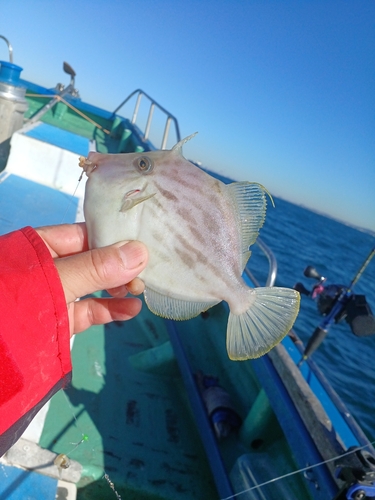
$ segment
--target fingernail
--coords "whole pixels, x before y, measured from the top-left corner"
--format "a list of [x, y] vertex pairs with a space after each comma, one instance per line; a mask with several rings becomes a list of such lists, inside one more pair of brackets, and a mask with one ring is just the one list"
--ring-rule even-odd
[[144, 244], [137, 241], [131, 241], [119, 247], [120, 253], [125, 266], [128, 269], [134, 269], [138, 267], [144, 263], [147, 258], [147, 250]]

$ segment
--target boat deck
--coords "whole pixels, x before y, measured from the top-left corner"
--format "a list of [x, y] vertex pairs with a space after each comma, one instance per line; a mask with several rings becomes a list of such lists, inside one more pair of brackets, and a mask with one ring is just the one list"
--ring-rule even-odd
[[[67, 455], [83, 465], [82, 477], [78, 485], [78, 498], [99, 499], [111, 498], [113, 493], [103, 475], [107, 473], [122, 498], [217, 499], [217, 487], [200, 437], [181, 374], [169, 337], [165, 320], [155, 316], [144, 306], [142, 314], [128, 322], [92, 327], [89, 332], [76, 336], [72, 349], [74, 371], [72, 385], [52, 398], [38, 443], [44, 448]], [[55, 141], [49, 125], [37, 127], [25, 134], [17, 133], [13, 139], [14, 148], [6, 171], [1, 174], [0, 193], [1, 213], [0, 232], [4, 233], [28, 224], [34, 226], [72, 222], [77, 218], [79, 199], [68, 195], [66, 181], [61, 191], [20, 176], [27, 170], [39, 181], [36, 165], [24, 163], [26, 150], [30, 162], [50, 147], [51, 171], [43, 177], [44, 182], [56, 183], [60, 169], [58, 162], [53, 160], [57, 150], [64, 151], [59, 156], [71, 154], [75, 164], [72, 176], [76, 179], [80, 172], [77, 166], [77, 157], [88, 144], [82, 141], [73, 146], [67, 133], [57, 130]], [[210, 310], [208, 314], [189, 321], [176, 323], [178, 334], [189, 361], [192, 374], [202, 373], [219, 378], [220, 385], [231, 395], [237, 412], [244, 420], [259, 393], [260, 387], [249, 362], [237, 363], [228, 360], [225, 344], [227, 309], [221, 304]], [[275, 417], [271, 418], [274, 426], [272, 434], [251, 438], [256, 444], [255, 448], [238, 440], [235, 435], [217, 444], [226, 472], [238, 489], [267, 479], [268, 469], [286, 472], [296, 468], [287, 443]], [[305, 488], [302, 482], [293, 480], [273, 487], [273, 491], [288, 489], [291, 499]], [[264, 464], [258, 468], [258, 477], [249, 478], [243, 464]], [[267, 447], [273, 448], [273, 464], [266, 468]], [[65, 138], [76, 152], [60, 149]], [[50, 144], [40, 141], [42, 131]], [[89, 438], [76, 447], [83, 434]], [[22, 150], [25, 156], [21, 162], [18, 156]]]
[[[205, 500], [238, 497], [248, 500], [299, 499], [326, 500], [337, 492], [337, 484], [330, 469], [321, 467], [275, 481], [259, 489], [252, 489], [257, 485], [334, 456], [347, 447], [360, 444], [307, 364], [297, 373], [295, 362], [301, 357], [290, 337], [284, 340], [282, 346], [259, 360], [240, 362], [229, 361], [225, 344], [228, 308], [221, 303], [193, 320], [172, 323], [155, 316], [144, 306], [142, 313], [131, 321], [93, 327], [83, 334], [76, 336], [72, 347], [73, 377], [71, 386], [55, 395], [40, 417], [35, 429], [28, 429], [40, 445], [58, 454], [63, 453], [82, 465], [82, 474], [78, 484], [78, 499], [111, 500], [116, 492], [124, 499]], [[83, 181], [77, 188], [79, 155], [86, 156], [90, 149], [111, 153], [148, 150], [149, 146], [129, 121], [81, 103], [80, 108], [94, 123], [73, 112], [66, 104], [60, 102], [44, 116], [42, 121], [13, 134], [7, 169], [0, 174], [0, 234], [28, 225], [37, 226], [82, 220]], [[196, 382], [201, 374], [217, 378], [220, 385], [230, 396], [233, 408], [242, 420], [242, 427], [221, 440], [216, 439]], [[30, 98], [29, 118], [45, 104], [45, 98]], [[305, 418], [309, 413], [323, 417], [312, 428]], [[256, 249], [250, 263], [256, 267]]]
[[[10, 174], [3, 172], [0, 176], [0, 235], [28, 225], [34, 227], [38, 227], [43, 225], [61, 224], [63, 216], [65, 222], [75, 222], [79, 198], [69, 197], [64, 193], [14, 174]], [[64, 207], [67, 212], [64, 216]]]

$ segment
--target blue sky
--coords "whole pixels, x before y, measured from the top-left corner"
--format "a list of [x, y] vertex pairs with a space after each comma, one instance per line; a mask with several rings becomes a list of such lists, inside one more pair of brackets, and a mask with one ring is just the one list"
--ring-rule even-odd
[[[9, 38], [14, 48], [14, 62], [24, 68], [23, 77], [49, 87], [69, 80], [62, 72], [62, 61], [70, 62], [77, 74], [76, 84], [83, 100], [113, 110], [134, 89], [141, 87], [178, 118], [182, 136], [200, 132], [184, 149], [185, 157], [202, 162], [207, 168], [238, 179], [261, 182], [273, 194], [375, 232], [375, 4], [372, 0], [340, 1], [162, 0], [117, 1], [113, 0], [2, 0], [0, 33]], [[7, 59], [6, 45], [0, 43], [0, 59]]]

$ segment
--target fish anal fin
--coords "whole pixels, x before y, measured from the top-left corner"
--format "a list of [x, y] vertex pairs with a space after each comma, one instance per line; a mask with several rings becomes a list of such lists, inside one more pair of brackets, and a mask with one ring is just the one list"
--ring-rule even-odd
[[292, 327], [297, 316], [299, 309], [300, 297], [298, 292], [292, 289], [277, 287], [262, 287], [248, 290], [249, 295], [250, 293], [249, 302], [251, 305], [247, 311], [242, 314], [238, 315], [230, 313], [228, 322], [227, 333], [227, 349], [230, 359], [235, 360], [244, 360], [257, 358], [267, 353], [285, 337]]
[[185, 320], [193, 318], [218, 303], [217, 301], [213, 302], [197, 302], [169, 297], [146, 286], [144, 293], [146, 303], [150, 310], [155, 314], [162, 317], [175, 320]]

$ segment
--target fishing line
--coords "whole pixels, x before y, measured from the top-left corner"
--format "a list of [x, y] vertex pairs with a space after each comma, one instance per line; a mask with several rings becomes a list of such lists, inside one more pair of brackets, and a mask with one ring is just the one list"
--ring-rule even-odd
[[68, 453], [62, 453], [57, 455], [54, 460], [54, 464], [57, 466], [60, 476], [61, 480], [62, 469], [67, 469], [70, 465], [70, 456], [78, 447], [80, 445], [84, 442], [88, 441], [88, 436], [82, 432], [82, 430], [79, 425], [75, 414], [68, 398], [64, 391], [62, 390], [68, 406], [72, 414], [75, 421], [76, 428], [81, 432], [82, 438], [78, 443], [70, 443], [75, 445]]
[[82, 179], [84, 172], [83, 170], [78, 180], [77, 186], [72, 194], [69, 198], [67, 204], [65, 212], [60, 223], [61, 224], [63, 224], [66, 217], [68, 211], [75, 195], [78, 189], [80, 183]]
[[69, 407], [75, 421], [76, 426], [79, 431], [80, 431], [82, 435], [82, 439], [77, 443], [75, 445], [73, 449], [67, 454], [65, 455], [69, 455], [75, 451], [78, 446], [89, 439], [88, 437], [81, 429], [75, 414], [72, 406], [66, 394], [63, 389], [62, 393], [63, 393], [67, 403], [68, 407]]
[[[74, 419], [77, 428], [82, 436], [81, 440], [77, 444], [71, 443], [75, 445], [68, 453], [64, 454], [62, 453], [56, 456], [53, 463], [58, 467], [59, 472], [61, 478], [62, 469], [67, 469], [70, 465], [70, 456], [80, 445], [89, 440], [88, 435], [83, 432], [79, 424], [72, 406], [64, 390], [62, 390], [67, 404]], [[65, 212], [62, 219], [61, 224], [64, 223], [67, 213], [81, 181], [85, 172], [84, 170], [83, 170], [78, 180], [77, 186], [69, 199]], [[109, 486], [112, 490], [116, 496], [117, 500], [122, 500], [121, 496], [117, 491], [113, 482], [110, 477], [107, 473], [103, 467], [104, 475], [102, 478], [106, 480]], [[94, 449], [91, 450], [95, 453]]]
[[[73, 408], [64, 390], [60, 391], [63, 393], [67, 403], [67, 405], [71, 412], [76, 426], [78, 430], [82, 436], [81, 440], [77, 443], [71, 443], [75, 445], [68, 453], [64, 454], [62, 453], [57, 455], [54, 460], [54, 464], [58, 467], [60, 478], [61, 480], [62, 470], [69, 468], [70, 464], [70, 456], [79, 446], [85, 442], [89, 441], [89, 436], [83, 432], [81, 427], [79, 424]], [[101, 478], [106, 480], [116, 496], [117, 500], [122, 500], [121, 496], [117, 491], [113, 482], [110, 477], [107, 473], [103, 467], [104, 476]], [[95, 451], [92, 447], [92, 452], [96, 453]]]
[[114, 492], [118, 500], [121, 500], [121, 497], [116, 490], [114, 484], [110, 479], [107, 473], [106, 474], [105, 472], [104, 477], [107, 481], [110, 487]]
[[[75, 446], [66, 454], [62, 453], [57, 455], [54, 460], [54, 463], [57, 467], [61, 478], [62, 470], [70, 467], [70, 456], [80, 445], [89, 440], [88, 435], [84, 433], [80, 427], [72, 406], [64, 390], [62, 390], [68, 406], [73, 417], [77, 428], [82, 436], [81, 440], [77, 443], [71, 443]], [[68, 211], [85, 172], [84, 169], [79, 177], [75, 190], [70, 197], [69, 197], [65, 211], [60, 224], [63, 224], [67, 215]], [[89, 121], [102, 130], [107, 134], [111, 133], [95, 122], [71, 105], [60, 96], [53, 96], [61, 101]], [[116, 496], [117, 500], [121, 500], [121, 497], [117, 491], [114, 484], [109, 476], [103, 468], [104, 474], [103, 478], [106, 480]], [[38, 95], [38, 97], [51, 97], [49, 96], [44, 96]], [[93, 453], [94, 449], [92, 449]]]
[[365, 445], [361, 446], [337, 456], [315, 464], [306, 467], [280, 476], [251, 487], [235, 494], [221, 499], [219, 500], [230, 500], [250, 491], [262, 488], [262, 487], [280, 480], [297, 474], [303, 472], [305, 472], [323, 465], [329, 463], [338, 459], [349, 455], [375, 444], [375, 440]]

